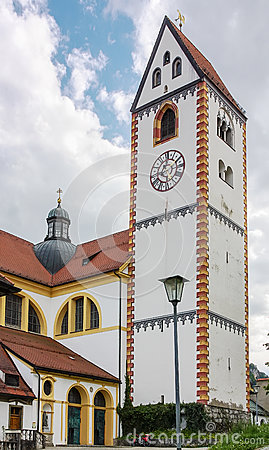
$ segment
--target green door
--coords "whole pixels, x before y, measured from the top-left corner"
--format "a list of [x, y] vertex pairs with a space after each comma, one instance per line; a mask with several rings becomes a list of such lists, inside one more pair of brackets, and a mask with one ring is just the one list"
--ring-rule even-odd
[[80, 444], [80, 413], [81, 407], [69, 406], [68, 409], [68, 444]]
[[105, 425], [105, 410], [94, 409], [94, 445], [104, 445]]

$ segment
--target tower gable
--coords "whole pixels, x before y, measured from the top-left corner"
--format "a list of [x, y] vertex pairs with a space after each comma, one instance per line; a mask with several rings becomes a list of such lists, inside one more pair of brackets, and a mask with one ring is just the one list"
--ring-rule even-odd
[[[164, 97], [181, 88], [196, 81], [203, 75], [199, 68], [195, 63], [195, 61], [191, 61], [190, 55], [186, 55], [180, 40], [170, 21], [165, 17], [143, 76], [132, 107], [133, 112], [150, 103], [157, 98]], [[155, 72], [160, 70], [160, 78], [159, 83], [154, 83]], [[169, 56], [169, 62], [165, 62], [165, 56]], [[179, 65], [177, 74], [177, 63]]]

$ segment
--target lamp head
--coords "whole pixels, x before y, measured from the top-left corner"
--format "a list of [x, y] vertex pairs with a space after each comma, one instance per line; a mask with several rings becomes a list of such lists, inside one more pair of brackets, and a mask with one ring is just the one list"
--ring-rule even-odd
[[174, 275], [176, 276], [173, 276], [158, 280], [160, 281], [164, 284], [166, 292], [168, 299], [169, 302], [173, 303], [177, 303], [181, 301], [184, 284], [184, 283], [190, 281], [178, 275]]

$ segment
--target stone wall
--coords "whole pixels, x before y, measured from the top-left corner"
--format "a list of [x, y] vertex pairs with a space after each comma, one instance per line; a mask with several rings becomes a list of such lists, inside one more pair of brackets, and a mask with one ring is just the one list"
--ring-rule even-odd
[[[231, 428], [234, 424], [251, 422], [251, 413], [247, 411], [241, 410], [226, 407], [209, 405], [205, 407], [207, 413], [211, 420], [215, 425], [215, 430], [226, 430]], [[213, 431], [213, 425], [211, 430], [208, 431]]]

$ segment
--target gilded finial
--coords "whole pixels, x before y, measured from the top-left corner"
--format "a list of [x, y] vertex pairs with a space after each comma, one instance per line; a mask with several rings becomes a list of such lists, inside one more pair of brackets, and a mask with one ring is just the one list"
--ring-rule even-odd
[[181, 14], [179, 10], [177, 8], [178, 16], [175, 20], [176, 21], [180, 20], [179, 21], [179, 24], [180, 32], [183, 25], [184, 23], [185, 25], [185, 17]]
[[57, 191], [57, 192], [59, 196], [57, 202], [58, 202], [58, 206], [60, 206], [61, 202], [61, 195], [63, 191], [62, 191], [60, 187]]

